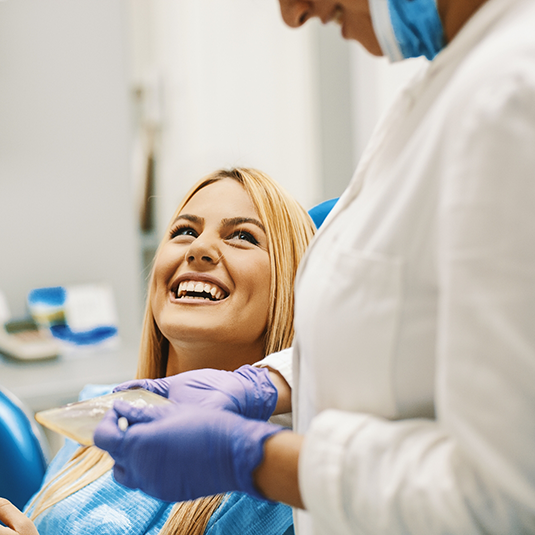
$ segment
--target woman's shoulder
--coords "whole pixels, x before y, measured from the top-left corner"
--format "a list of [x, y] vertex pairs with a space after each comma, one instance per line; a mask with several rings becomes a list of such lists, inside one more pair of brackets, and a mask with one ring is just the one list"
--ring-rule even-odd
[[292, 532], [291, 528], [293, 524], [292, 510], [289, 506], [279, 503], [275, 503], [256, 499], [246, 494], [234, 492], [226, 495], [221, 504], [212, 516], [205, 531], [205, 535], [224, 535], [228, 533], [239, 533], [243, 535], [285, 535]]
[[119, 533], [127, 533], [134, 535], [156, 534], [160, 532], [171, 511], [173, 504], [155, 499], [137, 490], [133, 490], [122, 486], [115, 482], [110, 470], [99, 478], [81, 489], [64, 498], [38, 516], [35, 522], [39, 532], [43, 535], [67, 535], [75, 532], [80, 535], [115, 535]]

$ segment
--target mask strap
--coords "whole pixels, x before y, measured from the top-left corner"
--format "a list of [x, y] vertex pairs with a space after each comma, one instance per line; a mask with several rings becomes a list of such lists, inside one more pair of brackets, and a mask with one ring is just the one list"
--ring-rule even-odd
[[395, 35], [391, 20], [388, 0], [369, 0], [369, 4], [374, 31], [384, 55], [392, 62], [402, 61], [404, 58]]

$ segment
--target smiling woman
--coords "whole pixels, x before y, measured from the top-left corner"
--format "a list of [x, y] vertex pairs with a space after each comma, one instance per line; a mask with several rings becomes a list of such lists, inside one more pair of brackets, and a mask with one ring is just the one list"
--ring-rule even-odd
[[[195, 185], [177, 209], [156, 254], [149, 286], [137, 375], [138, 379], [155, 379], [189, 370], [208, 368], [231, 371], [261, 359], [268, 354], [290, 346], [293, 336], [293, 284], [298, 264], [314, 232], [314, 226], [304, 209], [267, 175], [253, 169], [234, 169], [215, 172]], [[291, 509], [284, 505], [259, 501], [243, 494], [230, 494], [174, 504], [159, 500], [117, 484], [112, 476], [113, 459], [96, 447], [79, 447], [69, 442], [49, 467], [44, 487], [34, 499], [27, 511], [41, 535], [84, 534], [203, 534], [207, 526], [214, 532], [283, 535], [292, 525]], [[267, 368], [248, 368], [242, 373], [245, 381], [251, 374], [259, 374], [269, 389], [270, 381]], [[10, 525], [28, 525], [17, 519], [17, 512], [8, 507]], [[279, 399], [274, 413], [283, 412], [284, 403]]]
[[[237, 286], [235, 304], [240, 298], [244, 304], [246, 285], [253, 285], [255, 292], [269, 295], [261, 313], [265, 318], [261, 349], [255, 348], [257, 359], [252, 359], [250, 355], [244, 356], [246, 360], [236, 366], [226, 365], [222, 357], [214, 367], [222, 369], [235, 369], [244, 363], [259, 360], [264, 356], [290, 346], [293, 338], [293, 284], [299, 262], [314, 232], [314, 225], [302, 207], [275, 182], [265, 174], [257, 170], [240, 168], [227, 171], [217, 171], [203, 179], [191, 189], [175, 212], [157, 252], [150, 284], [142, 341], [142, 354], [151, 355], [141, 359], [137, 377], [160, 377], [168, 375], [168, 360], [174, 365], [172, 343], [162, 332], [154, 308], [158, 306], [159, 293], [158, 284], [163, 285], [161, 292], [165, 295], [162, 307], [173, 300], [173, 285], [181, 282], [182, 271], [178, 274], [171, 270], [168, 276], [173, 278], [165, 285], [164, 279], [160, 284], [158, 274], [179, 250], [185, 273], [195, 271], [195, 277], [206, 277], [228, 268], [227, 280], [218, 278], [219, 290], [228, 294]], [[238, 327], [226, 312], [218, 316], [219, 307], [214, 307], [214, 321], [219, 321], [220, 329], [212, 329], [210, 336], [216, 338], [215, 353], [221, 355], [225, 344], [238, 345]], [[190, 306], [180, 318], [188, 323], [191, 330], [168, 324], [170, 338], [181, 344], [191, 335], [198, 341], [204, 339], [202, 329], [208, 327], [196, 319], [202, 311]], [[201, 221], [202, 213], [193, 213], [203, 199], [211, 203], [210, 216]], [[257, 265], [246, 274], [235, 271], [248, 269], [237, 260], [247, 253], [251, 255], [249, 260]], [[209, 229], [202, 230], [212, 219], [218, 230], [211, 229], [217, 238], [214, 245]], [[261, 264], [258, 258], [265, 260], [270, 271], [255, 271]], [[152, 355], [153, 339], [159, 340], [157, 355]], [[182, 338], [178, 340], [172, 334], [174, 329], [181, 329]], [[154, 360], [161, 366], [156, 376], [153, 371]], [[247, 318], [247, 329], [251, 329], [254, 318]], [[186, 356], [180, 356], [181, 366], [185, 366]], [[189, 239], [189, 246], [182, 248]], [[225, 189], [225, 197], [220, 196]], [[229, 274], [234, 273], [235, 280]]]
[[[168, 232], [168, 240], [161, 246], [154, 265], [154, 277], [151, 301], [157, 326], [169, 342], [168, 375], [205, 367], [233, 370], [245, 363], [251, 364], [264, 356], [264, 339], [270, 302], [270, 258], [265, 228], [250, 197], [241, 184], [231, 178], [224, 178], [201, 189], [186, 203]], [[207, 349], [200, 357], [197, 347], [199, 338], [214, 343], [212, 351]]]

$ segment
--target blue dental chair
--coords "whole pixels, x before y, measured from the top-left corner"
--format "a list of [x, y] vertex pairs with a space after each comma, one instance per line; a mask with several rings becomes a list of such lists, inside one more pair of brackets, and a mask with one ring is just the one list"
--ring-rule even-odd
[[336, 203], [340, 198], [334, 198], [323, 202], [311, 208], [308, 212], [316, 227], [319, 228]]
[[48, 447], [39, 429], [20, 401], [11, 393], [4, 388], [0, 386], [0, 496], [9, 500], [21, 510], [29, 499], [40, 487], [47, 465]]

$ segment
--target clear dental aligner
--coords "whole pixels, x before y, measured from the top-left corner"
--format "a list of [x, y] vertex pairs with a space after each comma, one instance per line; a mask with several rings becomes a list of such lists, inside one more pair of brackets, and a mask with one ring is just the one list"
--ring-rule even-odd
[[[123, 400], [135, 407], [141, 408], [173, 403], [168, 399], [143, 389], [138, 388], [105, 395], [94, 398], [39, 412], [35, 416], [36, 420], [45, 427], [64, 435], [83, 445], [89, 446], [94, 444], [93, 439], [94, 430], [102, 419], [107, 411], [113, 407], [113, 403], [117, 400]], [[128, 426], [128, 421], [122, 423], [121, 429], [125, 431]]]

